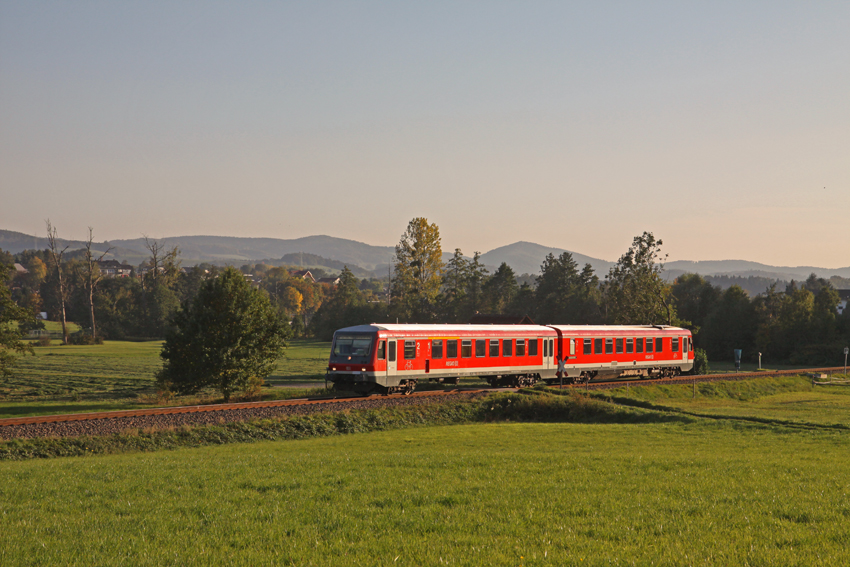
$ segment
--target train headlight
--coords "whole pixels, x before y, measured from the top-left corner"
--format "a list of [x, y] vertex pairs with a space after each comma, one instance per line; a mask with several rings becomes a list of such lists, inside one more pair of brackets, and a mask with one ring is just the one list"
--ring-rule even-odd
[[332, 371], [336, 371], [336, 367], [332, 367], [331, 369]]
[[361, 371], [364, 372], [366, 371], [366, 368], [361, 368]]

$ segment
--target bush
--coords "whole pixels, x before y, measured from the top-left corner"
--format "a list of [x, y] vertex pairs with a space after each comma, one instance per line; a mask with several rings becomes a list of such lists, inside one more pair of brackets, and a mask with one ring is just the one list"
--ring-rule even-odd
[[708, 358], [705, 350], [700, 348], [696, 348], [694, 352], [694, 365], [692, 371], [693, 374], [700, 375], [708, 374], [709, 370]]
[[89, 332], [85, 331], [79, 331], [69, 335], [69, 344], [74, 345], [88, 345], [103, 344], [103, 337], [93, 337]]
[[52, 343], [51, 338], [48, 333], [44, 335], [40, 335], [37, 340], [35, 344], [40, 347], [49, 347]]

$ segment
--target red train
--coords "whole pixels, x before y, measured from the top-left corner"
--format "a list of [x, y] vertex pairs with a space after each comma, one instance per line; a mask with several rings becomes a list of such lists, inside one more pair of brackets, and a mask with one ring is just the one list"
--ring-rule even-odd
[[692, 333], [683, 328], [663, 326], [472, 325], [371, 324], [344, 328], [335, 332], [326, 376], [337, 388], [364, 393], [376, 391], [383, 393], [411, 393], [419, 380], [456, 384], [459, 377], [472, 376], [484, 377], [492, 386], [531, 386], [541, 380], [549, 383], [587, 381], [597, 378], [673, 376], [693, 369]]

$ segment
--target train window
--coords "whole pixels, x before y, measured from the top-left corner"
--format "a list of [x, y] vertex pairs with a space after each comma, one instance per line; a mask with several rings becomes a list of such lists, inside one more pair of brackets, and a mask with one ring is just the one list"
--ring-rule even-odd
[[476, 343], [475, 347], [476, 351], [476, 357], [486, 357], [486, 345], [487, 341], [483, 339], [479, 339], [475, 341]]
[[379, 343], [377, 351], [377, 359], [380, 360], [384, 360], [386, 357], [386, 341], [382, 339]]
[[489, 357], [499, 357], [499, 339], [491, 339], [489, 342]]
[[528, 339], [528, 352], [529, 356], [536, 356], [538, 353], [538, 347], [539, 339]]
[[587, 338], [583, 340], [583, 354], [586, 355], [592, 354], [592, 339], [587, 339]]
[[461, 340], [461, 358], [470, 358], [472, 355], [472, 340]]
[[404, 340], [404, 347], [403, 358], [406, 360], [416, 359], [416, 340]]
[[683, 338], [682, 341], [683, 348], [683, 352], [688, 352], [689, 348], [689, 338]]
[[599, 338], [595, 339], [594, 340], [594, 353], [597, 354], [602, 354], [603, 352], [603, 339]]
[[645, 339], [646, 349], [646, 353], [652, 353], [653, 351], [653, 339], [651, 338], [647, 338]]
[[617, 340], [616, 338], [616, 353], [621, 354], [619, 353], [623, 353], [623, 340], [622, 338], [618, 338]]
[[613, 338], [606, 338], [605, 341], [605, 353], [608, 354], [613, 354]]
[[678, 352], [679, 350], [679, 339], [679, 337], [672, 338], [672, 352]]
[[569, 344], [569, 348], [570, 356], [575, 356], [576, 352], [576, 339], [570, 339]]
[[635, 341], [635, 352], [638, 353], [643, 353], [644, 339], [642, 338], [636, 338]]
[[458, 352], [458, 340], [450, 340], [446, 342], [446, 358], [457, 358]]
[[655, 338], [655, 351], [658, 352], [662, 352], [663, 350], [663, 339], [662, 337], [659, 337]]
[[433, 359], [443, 359], [443, 340], [432, 340], [432, 353], [431, 355]]
[[525, 339], [517, 339], [516, 342], [516, 356], [525, 356], [526, 352], [526, 343]]
[[634, 341], [635, 340], [631, 338], [627, 338], [626, 341], [626, 353], [633, 353], [634, 351], [633, 345]]
[[396, 360], [396, 341], [392, 340], [393, 341], [389, 341], [389, 348], [388, 361], [391, 362], [395, 362]]
[[512, 350], [513, 343], [513, 339], [506, 339], [502, 341], [502, 352], [504, 357], [508, 357], [512, 356], [513, 348]]
[[544, 340], [543, 343], [543, 356], [546, 357], [548, 356], [548, 341]]
[[554, 340], [550, 338], [549, 343], [549, 348], [550, 356], [554, 356], [554, 343], [553, 345]]

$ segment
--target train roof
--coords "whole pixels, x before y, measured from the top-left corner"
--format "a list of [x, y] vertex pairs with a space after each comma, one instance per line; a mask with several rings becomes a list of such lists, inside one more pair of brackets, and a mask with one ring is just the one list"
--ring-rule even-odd
[[591, 331], [598, 332], [634, 332], [661, 331], [674, 333], [685, 332], [690, 332], [683, 328], [665, 325], [547, 325], [566, 333]]
[[336, 332], [374, 332], [378, 330], [403, 333], [408, 332], [439, 333], [444, 334], [448, 332], [488, 332], [512, 330], [518, 332], [532, 333], [551, 330], [544, 326], [538, 325], [494, 325], [482, 324], [478, 325], [460, 324], [380, 324], [374, 323], [367, 325], [361, 325], [340, 329]]
[[471, 332], [487, 333], [498, 332], [537, 333], [549, 331], [556, 329], [564, 334], [601, 333], [625, 333], [644, 334], [648, 332], [683, 333], [690, 333], [685, 329], [679, 327], [660, 325], [532, 325], [449, 324], [374, 324], [354, 326], [340, 329], [336, 332], [359, 333], [370, 333], [378, 331], [385, 331], [403, 333], [423, 333], [442, 334], [458, 332], [473, 333]]

